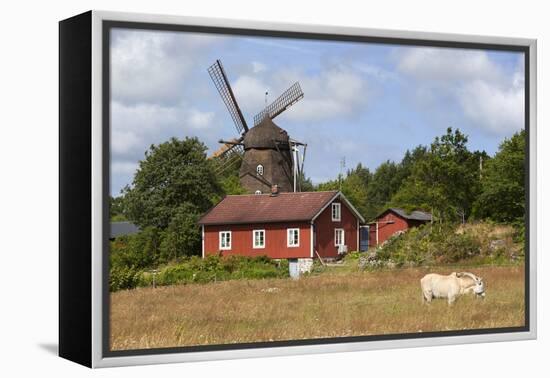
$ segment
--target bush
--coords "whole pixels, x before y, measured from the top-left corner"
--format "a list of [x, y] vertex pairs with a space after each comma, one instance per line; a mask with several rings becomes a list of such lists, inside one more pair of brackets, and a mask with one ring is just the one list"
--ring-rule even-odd
[[139, 285], [141, 278], [142, 273], [134, 267], [126, 267], [116, 266], [111, 269], [109, 277], [109, 283], [110, 291], [115, 291], [135, 288]]
[[[182, 258], [179, 262], [170, 264], [160, 269], [156, 275], [155, 280], [157, 285], [165, 285], [199, 283], [204, 283], [236, 279], [256, 279], [289, 277], [288, 264], [286, 260], [275, 261], [265, 256], [256, 257], [232, 256], [223, 256], [211, 255], [203, 259], [196, 256]], [[140, 286], [152, 286], [153, 276], [151, 272], [141, 272], [134, 268], [128, 268], [112, 267], [111, 272], [111, 291], [133, 288]]]
[[446, 263], [454, 263], [480, 255], [481, 251], [481, 243], [477, 238], [470, 234], [466, 233], [457, 233], [455, 226], [446, 224], [439, 225], [425, 225], [411, 229], [407, 232], [393, 237], [389, 239], [376, 250], [378, 259], [387, 261], [392, 260], [398, 266], [410, 265], [414, 266], [419, 265], [428, 265]]
[[139, 269], [154, 266], [158, 264], [160, 252], [160, 244], [161, 240], [159, 231], [156, 228], [148, 227], [136, 234], [123, 236], [116, 239], [110, 243], [110, 260], [111, 268], [118, 267], [135, 267]]
[[359, 251], [351, 251], [345, 255], [344, 259], [348, 261], [359, 260], [360, 257], [364, 255], [364, 253]]
[[513, 241], [518, 244], [519, 247], [517, 253], [518, 251], [518, 257], [524, 258], [525, 254], [526, 232], [525, 222], [523, 220], [514, 224], [515, 232], [513, 236]]
[[212, 255], [203, 259], [196, 257], [192, 257], [177, 264], [168, 266], [158, 274], [158, 278], [157, 282], [161, 285], [167, 285], [185, 283], [202, 283], [227, 280], [232, 279], [258, 279], [284, 277], [288, 276], [288, 264], [281, 264], [264, 256], [260, 257], [229, 256], [225, 257], [220, 257], [216, 255]]
[[472, 236], [468, 234], [461, 234], [451, 233], [440, 245], [440, 252], [436, 255], [438, 261], [444, 263], [452, 263], [471, 258], [480, 254], [481, 250], [481, 243]]

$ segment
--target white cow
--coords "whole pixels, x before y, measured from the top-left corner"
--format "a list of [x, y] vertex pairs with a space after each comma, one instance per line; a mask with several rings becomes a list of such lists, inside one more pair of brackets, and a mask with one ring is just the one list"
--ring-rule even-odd
[[434, 298], [446, 298], [449, 304], [451, 304], [456, 300], [458, 296], [468, 293], [473, 293], [477, 296], [481, 297], [485, 297], [485, 285], [483, 279], [474, 275], [474, 274], [466, 272], [458, 273], [454, 272], [447, 276], [433, 273], [425, 275], [420, 281], [424, 301], [430, 302]]

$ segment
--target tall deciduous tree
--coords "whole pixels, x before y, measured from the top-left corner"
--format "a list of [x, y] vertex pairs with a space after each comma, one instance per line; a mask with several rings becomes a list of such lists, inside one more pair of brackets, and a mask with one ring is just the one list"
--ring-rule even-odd
[[403, 158], [399, 164], [389, 160], [380, 164], [375, 171], [367, 188], [367, 194], [368, 198], [366, 215], [367, 219], [371, 219], [387, 208], [390, 203], [391, 199], [400, 188], [405, 179], [409, 177], [415, 164], [419, 161], [425, 158], [428, 152], [426, 146], [418, 146], [411, 151], [407, 150]]
[[150, 226], [163, 230], [168, 227], [183, 204], [193, 204], [198, 212], [207, 211], [224, 193], [213, 171], [211, 162], [206, 158], [206, 146], [196, 138], [187, 138], [183, 140], [173, 138], [166, 142], [158, 145], [152, 145], [145, 154], [145, 159], [140, 162], [131, 186], [127, 186], [124, 190], [124, 205], [127, 217], [142, 228]]
[[367, 194], [368, 200], [366, 213], [365, 215], [367, 219], [372, 219], [382, 211], [383, 211], [389, 201], [395, 192], [398, 190], [401, 183], [399, 172], [399, 166], [394, 162], [388, 160], [379, 165], [372, 176], [372, 178], [367, 189]]
[[163, 233], [163, 238], [160, 247], [160, 261], [169, 261], [180, 257], [194, 255], [201, 251], [201, 237], [200, 230], [197, 223], [201, 213], [197, 207], [193, 204], [186, 202], [179, 206], [166, 230]]
[[332, 180], [324, 183], [319, 184], [315, 189], [319, 191], [330, 190], [340, 190], [359, 212], [363, 215], [367, 212], [367, 205], [368, 199], [367, 190], [368, 184], [371, 179], [372, 175], [369, 170], [360, 163], [354, 169], [348, 170], [346, 177], [340, 177], [336, 180]]
[[494, 157], [484, 165], [481, 183], [482, 191], [475, 205], [475, 213], [478, 217], [490, 219], [501, 222], [510, 222], [522, 220], [525, 214], [525, 204], [526, 200], [525, 183], [526, 161], [525, 156], [525, 131], [521, 130], [509, 139], [505, 139], [499, 147], [499, 150]]
[[465, 220], [471, 212], [472, 206], [480, 190], [479, 179], [479, 167], [476, 161], [476, 155], [471, 153], [467, 148], [468, 138], [457, 129], [453, 132], [452, 128], [448, 128], [446, 134], [440, 137], [436, 137], [430, 148], [429, 152], [412, 166], [410, 175], [393, 197], [391, 201], [393, 205], [409, 208], [423, 208], [434, 213], [435, 217], [444, 220]]

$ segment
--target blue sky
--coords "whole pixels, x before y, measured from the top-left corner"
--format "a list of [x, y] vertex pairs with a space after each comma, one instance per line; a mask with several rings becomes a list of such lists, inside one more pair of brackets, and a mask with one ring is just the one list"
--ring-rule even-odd
[[469, 136], [469, 148], [494, 154], [502, 140], [524, 127], [524, 76], [523, 53], [306, 40], [115, 29], [111, 41], [111, 194], [116, 196], [125, 185], [131, 183], [137, 165], [150, 145], [161, 143], [173, 137], [197, 136], [214, 152], [219, 146], [217, 140], [236, 137], [236, 130], [207, 72], [207, 68], [217, 59], [221, 59], [239, 104], [249, 125], [253, 124], [253, 116], [263, 109], [267, 90], [269, 103], [297, 80], [305, 93], [304, 99], [273, 120], [294, 138], [308, 144], [305, 165], [306, 174], [316, 183], [334, 178], [340, 172], [340, 160], [344, 157], [348, 169], [361, 162], [372, 170], [386, 160], [399, 161], [406, 150], [421, 144], [428, 145], [448, 127], [458, 128]]

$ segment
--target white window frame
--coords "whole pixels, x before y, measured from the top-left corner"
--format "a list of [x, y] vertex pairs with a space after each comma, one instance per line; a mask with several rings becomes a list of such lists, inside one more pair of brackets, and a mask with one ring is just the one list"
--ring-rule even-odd
[[264, 166], [262, 164], [258, 164], [256, 168], [256, 171], [258, 175], [263, 176], [264, 174]]
[[[219, 249], [222, 250], [231, 250], [232, 244], [232, 232], [230, 231], [220, 231], [219, 234]], [[223, 236], [224, 234], [228, 234], [229, 236], [229, 241], [228, 245], [224, 246], [222, 246], [223, 242]]]
[[[287, 247], [293, 248], [294, 247], [299, 247], [300, 245], [300, 229], [298, 228], [287, 228]], [[294, 233], [296, 233], [297, 237], [297, 241], [294, 245]], [[292, 231], [292, 236], [293, 234], [292, 241], [290, 235]]]
[[[342, 228], [335, 228], [334, 231], [334, 245], [337, 247], [341, 245], [345, 245], [345, 230]], [[337, 235], [339, 234], [340, 231], [341, 233], [340, 243], [338, 243], [338, 239]]]
[[[266, 240], [266, 234], [265, 229], [255, 229], [257, 230], [253, 230], [252, 237], [253, 250], [254, 249], [263, 249], [265, 248]], [[256, 233], [262, 233], [263, 235], [263, 245], [256, 245]]]
[[[341, 203], [333, 203], [331, 209], [331, 217], [333, 222], [337, 222], [341, 221]], [[338, 209], [337, 212], [338, 217], [335, 217], [335, 209]]]

